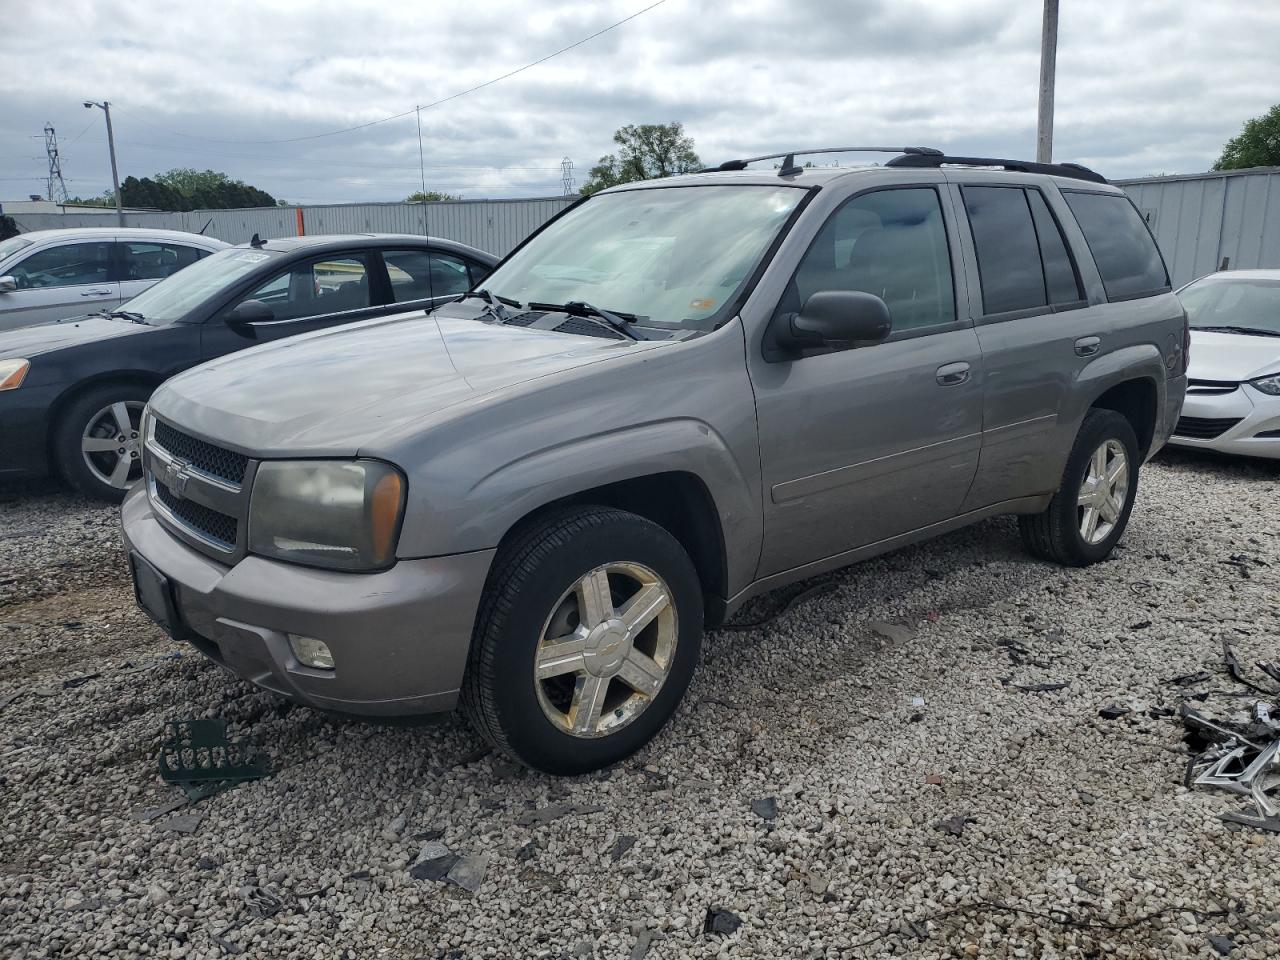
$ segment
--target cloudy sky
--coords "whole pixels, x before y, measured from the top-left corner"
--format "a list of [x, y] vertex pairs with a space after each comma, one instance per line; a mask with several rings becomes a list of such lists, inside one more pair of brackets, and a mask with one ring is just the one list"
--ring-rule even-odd
[[[326, 134], [431, 104], [546, 56], [645, 8], [654, 0], [378, 0], [263, 0], [157, 4], [148, 0], [60, 0], [55, 4], [0, 0], [6, 23], [0, 46], [0, 200], [44, 191], [43, 125], [52, 121], [58, 133], [69, 191], [84, 196], [100, 194], [111, 185], [102, 113], [83, 109], [83, 99], [111, 100], [122, 178], [184, 167], [219, 169], [292, 202], [399, 200], [420, 186], [417, 125], [413, 114], [344, 133]], [[1033, 157], [1041, 18], [1036, 0], [667, 0], [651, 10], [536, 67], [421, 111], [427, 187], [471, 197], [540, 196], [561, 194], [560, 161], [569, 156], [579, 185], [622, 124], [680, 120], [707, 162], [796, 146], [859, 143], [926, 144], [956, 152]], [[1061, 0], [1055, 159], [1082, 161], [1113, 178], [1206, 170], [1241, 124], [1280, 100], [1275, 68], [1280, 44], [1280, 3], [1265, 0]]]

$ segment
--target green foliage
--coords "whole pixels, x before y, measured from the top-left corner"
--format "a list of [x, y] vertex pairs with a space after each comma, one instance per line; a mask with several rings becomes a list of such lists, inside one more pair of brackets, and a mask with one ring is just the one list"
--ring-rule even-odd
[[617, 153], [604, 156], [591, 171], [580, 193], [587, 195], [618, 184], [664, 177], [698, 170], [703, 166], [695, 150], [692, 138], [685, 136], [681, 122], [662, 124], [627, 125], [616, 131], [613, 138], [620, 148]]
[[102, 207], [115, 207], [114, 191], [108, 190], [102, 196], [86, 198], [74, 197], [67, 200], [67, 205], [72, 205]]
[[426, 202], [449, 201], [454, 201], [463, 199], [460, 195], [453, 195], [437, 191], [416, 191], [407, 197], [405, 202], [413, 203]]
[[188, 168], [179, 168], [148, 178], [126, 177], [121, 186], [121, 199], [124, 206], [145, 207], [169, 211], [187, 211], [197, 209], [222, 209], [271, 206], [276, 206], [277, 202], [271, 195], [223, 173], [210, 170], [200, 171]]
[[1228, 170], [1264, 166], [1280, 166], [1280, 104], [1276, 104], [1267, 113], [1246, 122], [1240, 134], [1227, 142], [1219, 159], [1214, 165], [1215, 170]]
[[0, 215], [0, 241], [6, 240], [19, 234], [16, 223], [12, 217], [7, 215]]

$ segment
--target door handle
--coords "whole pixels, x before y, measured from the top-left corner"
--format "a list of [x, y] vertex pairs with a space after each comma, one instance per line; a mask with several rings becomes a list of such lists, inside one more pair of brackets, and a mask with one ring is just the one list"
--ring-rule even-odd
[[936, 372], [936, 382], [941, 386], [953, 386], [965, 383], [970, 378], [970, 364], [962, 361], [946, 364], [939, 367]]
[[98, 296], [103, 296], [108, 295], [112, 292], [108, 289], [94, 289], [81, 292], [81, 297]]
[[1100, 338], [1097, 336], [1089, 336], [1076, 339], [1074, 347], [1076, 355], [1082, 357], [1090, 357], [1095, 355], [1099, 352], [1100, 346]]

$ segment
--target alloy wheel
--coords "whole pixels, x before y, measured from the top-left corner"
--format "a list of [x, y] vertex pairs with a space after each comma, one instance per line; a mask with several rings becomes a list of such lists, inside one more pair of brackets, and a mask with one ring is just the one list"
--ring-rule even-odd
[[142, 476], [142, 439], [140, 431], [140, 422], [145, 403], [140, 401], [117, 401], [101, 409], [88, 420], [81, 437], [81, 453], [90, 473], [102, 483], [118, 489], [127, 489]]
[[1107, 439], [1095, 450], [1090, 459], [1077, 498], [1079, 531], [1083, 540], [1090, 545], [1101, 543], [1112, 533], [1122, 513], [1128, 496], [1129, 480], [1129, 463], [1124, 445], [1115, 439]]

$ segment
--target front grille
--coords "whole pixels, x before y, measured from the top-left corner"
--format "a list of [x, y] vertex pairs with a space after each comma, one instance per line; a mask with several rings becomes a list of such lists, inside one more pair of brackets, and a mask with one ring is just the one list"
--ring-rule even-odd
[[1228, 381], [1218, 381], [1194, 379], [1189, 379], [1186, 394], [1193, 395], [1223, 395], [1231, 393], [1239, 388], [1239, 383]]
[[243, 483], [248, 461], [247, 457], [191, 436], [158, 419], [154, 423], [154, 442], [175, 457], [187, 462], [200, 471], [236, 485]]
[[1179, 419], [1173, 431], [1174, 435], [1190, 439], [1208, 440], [1216, 438], [1240, 422], [1240, 418], [1200, 418], [1183, 416]]
[[157, 481], [154, 485], [155, 495], [168, 511], [184, 524], [205, 537], [231, 550], [235, 549], [238, 537], [238, 523], [234, 518], [193, 501], [176, 497], [164, 483]]

